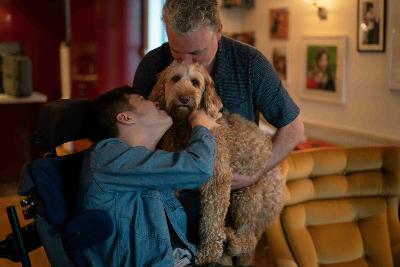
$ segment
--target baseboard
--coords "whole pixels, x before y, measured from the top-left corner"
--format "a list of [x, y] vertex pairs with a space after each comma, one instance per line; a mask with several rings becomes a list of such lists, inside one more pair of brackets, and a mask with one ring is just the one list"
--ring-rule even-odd
[[344, 126], [336, 125], [332, 125], [311, 120], [303, 119], [307, 138], [314, 139], [323, 140], [334, 144], [353, 147], [356, 146], [375, 146], [396, 145], [400, 145], [400, 139], [390, 136], [368, 132], [366, 131]]

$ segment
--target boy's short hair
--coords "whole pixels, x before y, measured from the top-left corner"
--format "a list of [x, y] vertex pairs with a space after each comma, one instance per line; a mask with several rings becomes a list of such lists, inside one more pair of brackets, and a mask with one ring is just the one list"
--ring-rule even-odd
[[197, 30], [201, 26], [205, 26], [209, 27], [216, 32], [220, 29], [221, 21], [217, 0], [167, 0], [164, 5], [162, 18], [165, 24], [171, 27], [174, 32], [184, 35], [190, 34], [192, 32]]
[[95, 111], [97, 124], [100, 128], [97, 134], [96, 141], [103, 139], [110, 138], [118, 136], [119, 132], [116, 123], [117, 122], [116, 117], [118, 113], [129, 110], [133, 108], [129, 105], [128, 98], [129, 95], [134, 93], [133, 87], [127, 86], [122, 86], [111, 90], [106, 92], [95, 99], [94, 103], [94, 107]]

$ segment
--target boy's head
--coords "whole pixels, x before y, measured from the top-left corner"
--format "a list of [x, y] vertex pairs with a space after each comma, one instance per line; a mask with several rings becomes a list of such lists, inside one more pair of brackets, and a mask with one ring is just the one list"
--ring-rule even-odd
[[103, 137], [99, 139], [114, 137], [118, 136], [119, 132], [116, 122], [116, 118], [117, 114], [123, 111], [130, 110], [131, 108], [128, 100], [128, 96], [133, 93], [133, 89], [128, 86], [124, 86], [116, 88], [101, 95], [94, 101], [94, 105], [96, 113], [96, 118], [101, 128], [102, 136]]
[[134, 125], [143, 129], [149, 129], [156, 132], [159, 127], [161, 131], [164, 128], [168, 129], [172, 125], [172, 121], [165, 111], [159, 110], [155, 103], [145, 99], [141, 96], [134, 93], [134, 89], [128, 86], [125, 86], [116, 88], [101, 95], [94, 101], [94, 105], [96, 113], [96, 118], [101, 128], [101, 136], [96, 139], [102, 139], [115, 137], [119, 137], [121, 129], [120, 127]]

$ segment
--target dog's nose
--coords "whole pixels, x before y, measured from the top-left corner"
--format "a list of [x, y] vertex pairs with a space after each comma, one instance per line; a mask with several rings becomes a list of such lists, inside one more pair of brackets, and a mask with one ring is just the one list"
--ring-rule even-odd
[[187, 104], [188, 103], [190, 99], [189, 96], [188, 96], [183, 95], [179, 96], [179, 101], [183, 104]]

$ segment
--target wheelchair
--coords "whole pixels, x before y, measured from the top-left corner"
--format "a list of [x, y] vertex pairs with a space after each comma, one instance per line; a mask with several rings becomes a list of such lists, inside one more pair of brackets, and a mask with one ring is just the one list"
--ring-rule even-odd
[[84, 99], [61, 99], [44, 105], [40, 113], [37, 129], [31, 141], [45, 151], [44, 157], [25, 164], [21, 172], [21, 181], [17, 193], [25, 198], [20, 202], [25, 219], [33, 219], [33, 222], [21, 227], [13, 205], [6, 208], [12, 231], [0, 244], [0, 258], [6, 258], [14, 262], [20, 262], [24, 267], [31, 266], [29, 253], [42, 245], [51, 265], [59, 267], [88, 266], [82, 252], [85, 249], [100, 243], [108, 238], [113, 230], [113, 223], [110, 216], [103, 210], [90, 210], [80, 214], [75, 214], [74, 209], [83, 155], [84, 151], [62, 156], [57, 155], [56, 147], [68, 142], [88, 138], [95, 138], [98, 134], [98, 129], [93, 118], [93, 101]]

